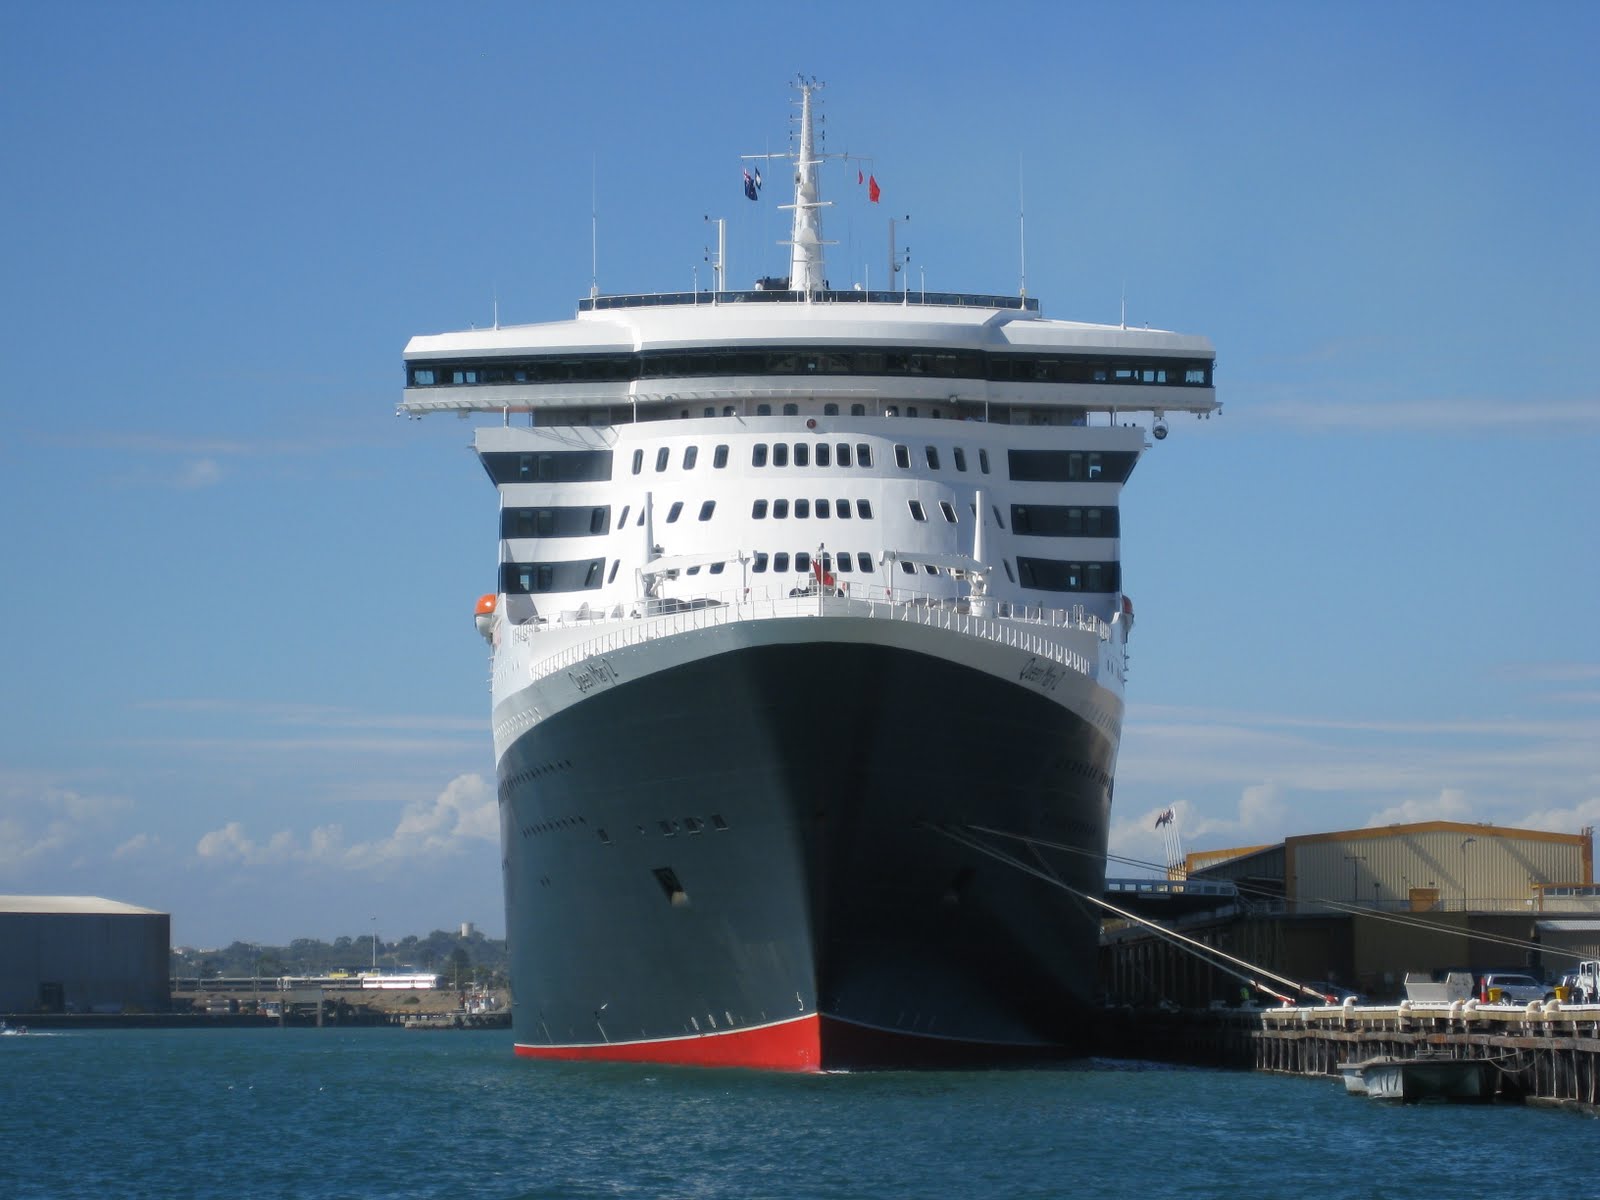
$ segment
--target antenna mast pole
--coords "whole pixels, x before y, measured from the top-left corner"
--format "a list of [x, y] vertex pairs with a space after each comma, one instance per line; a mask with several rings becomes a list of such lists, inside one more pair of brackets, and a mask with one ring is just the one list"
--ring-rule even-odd
[[1020, 297], [1026, 300], [1026, 256], [1025, 233], [1025, 196], [1023, 182], [1022, 160], [1019, 154], [1019, 246], [1020, 268]]
[[825, 289], [824, 261], [820, 211], [819, 159], [816, 154], [813, 127], [813, 93], [821, 84], [803, 80], [798, 84], [801, 92], [800, 144], [795, 166], [795, 194], [791, 241], [790, 288], [808, 295]]

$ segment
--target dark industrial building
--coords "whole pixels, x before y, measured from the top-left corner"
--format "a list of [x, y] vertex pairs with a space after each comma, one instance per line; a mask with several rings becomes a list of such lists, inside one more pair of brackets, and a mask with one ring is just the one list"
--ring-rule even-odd
[[170, 914], [95, 897], [0, 895], [0, 1012], [12, 1014], [79, 1012], [165, 1012], [169, 1006]]
[[[1303, 982], [1331, 983], [1382, 1000], [1399, 998], [1407, 973], [1455, 970], [1528, 972], [1549, 980], [1572, 968], [1578, 958], [1600, 957], [1600, 891], [1594, 881], [1592, 829], [1570, 834], [1441, 821], [1289, 837], [1282, 843], [1194, 853], [1168, 871], [1170, 881], [1207, 883], [1205, 904], [1174, 886], [1172, 913], [1146, 902], [1140, 914], [1220, 952]], [[1135, 1004], [1166, 1003], [1189, 1008], [1239, 1000], [1245, 983], [1137, 922], [1111, 921], [1103, 927], [1101, 977], [1108, 999]]]

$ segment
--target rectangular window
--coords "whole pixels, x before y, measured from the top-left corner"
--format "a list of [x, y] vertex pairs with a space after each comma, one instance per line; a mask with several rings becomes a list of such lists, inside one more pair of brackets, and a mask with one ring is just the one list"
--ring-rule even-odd
[[810, 570], [811, 563], [810, 554], [807, 552], [801, 552], [794, 555], [794, 570], [797, 572], [805, 572]]
[[774, 467], [784, 467], [788, 465], [788, 445], [785, 443], [778, 443], [773, 445], [772, 460]]
[[845, 499], [837, 499], [835, 502], [835, 515], [841, 520], [851, 518], [851, 511], [849, 501]]
[[695, 467], [697, 461], [698, 449], [696, 445], [690, 445], [684, 449], [682, 464], [682, 469], [686, 471], [691, 470]]
[[979, 453], [979, 457], [980, 471], [985, 474], [990, 473], [990, 467], [986, 448], [980, 448]]
[[500, 592], [519, 595], [599, 589], [605, 562], [603, 558], [537, 563], [502, 563], [500, 569]]
[[796, 467], [804, 467], [808, 465], [809, 453], [809, 446], [805, 443], [796, 443], [793, 448], [793, 462]]
[[838, 466], [842, 468], [847, 468], [851, 466], [851, 452], [849, 444], [845, 443], [838, 443], [835, 448]]
[[815, 459], [816, 465], [820, 468], [825, 468], [830, 466], [830, 445], [824, 442], [816, 443], [815, 452]]
[[940, 467], [940, 461], [937, 448], [931, 445], [925, 447], [925, 455], [927, 464], [930, 470], [938, 470]]
[[496, 484], [512, 483], [605, 481], [611, 479], [612, 451], [570, 451], [527, 454], [512, 452], [489, 452], [480, 456], [487, 473]]
[[965, 453], [963, 448], [956, 446], [953, 450], [953, 458], [955, 467], [958, 472], [965, 472], [967, 469]]
[[729, 447], [724, 444], [720, 444], [715, 447], [713, 462], [714, 469], [724, 469], [727, 465], [729, 453]]
[[810, 505], [809, 500], [802, 498], [794, 501], [794, 515], [796, 519], [807, 519], [810, 515]]
[[670, 452], [668, 448], [664, 446], [658, 449], [655, 465], [656, 472], [663, 472], [668, 466]]
[[638, 448], [634, 450], [632, 460], [632, 473], [636, 475], [640, 473], [642, 468], [643, 454], [642, 448]]
[[909, 453], [908, 449], [905, 445], [897, 444], [894, 448], [895, 465], [901, 469], [909, 469], [910, 464], [909, 459]]
[[702, 503], [698, 517], [698, 520], [703, 522], [710, 520], [714, 512], [716, 500], [708, 500]]
[[1018, 557], [1017, 565], [1023, 586], [1037, 590], [1060, 592], [1113, 592], [1120, 588], [1120, 564], [1114, 561], [1093, 563], [1071, 562], [1051, 559]]
[[786, 573], [789, 569], [789, 554], [786, 552], [778, 552], [773, 554], [773, 571], [776, 573]]
[[857, 515], [860, 519], [867, 520], [872, 519], [872, 510], [870, 502], [864, 499], [857, 499], [856, 504]]
[[603, 535], [608, 532], [609, 512], [609, 506], [594, 507], [591, 512], [590, 531], [591, 535]]
[[709, 574], [716, 575], [722, 574], [726, 564], [723, 562], [716, 562], [709, 565]]
[[1034, 505], [1024, 506], [1012, 505], [1013, 532], [1042, 537], [1117, 537], [1119, 532], [1118, 509], [1114, 507], [1083, 508], [1074, 506]]
[[755, 573], [765, 573], [768, 569], [769, 558], [767, 552], [756, 552], [753, 557], [751, 570]]
[[752, 518], [758, 520], [765, 519], [768, 511], [768, 501], [764, 499], [758, 499], [753, 502], [752, 509]]
[[772, 513], [774, 519], [786, 519], [789, 514], [789, 501], [786, 499], [773, 500]]
[[1077, 481], [1108, 482], [1125, 482], [1137, 462], [1137, 451], [1110, 451], [1086, 455], [1080, 452], [1029, 450], [1008, 450], [1008, 456], [1011, 478], [1016, 481], [1064, 482]]
[[851, 555], [847, 552], [842, 552], [838, 554], [835, 569], [841, 573], [850, 573], [852, 569], [851, 562]]
[[815, 503], [815, 512], [818, 519], [827, 519], [830, 515], [830, 508], [829, 503], [826, 498], [818, 498]]
[[940, 500], [939, 504], [942, 514], [947, 522], [952, 523], [957, 523], [957, 515], [952, 505], [947, 500]]
[[873, 458], [870, 444], [864, 443], [857, 443], [856, 448], [857, 467], [869, 469], [873, 466]]
[[909, 512], [915, 521], [926, 521], [926, 515], [922, 503], [918, 500], [912, 499], [908, 501]]
[[683, 501], [674, 501], [671, 506], [666, 519], [666, 523], [675, 523], [681, 514], [683, 507]]
[[871, 573], [873, 569], [872, 558], [870, 554], [863, 552], [857, 552], [857, 562], [859, 570], [864, 573]]
[[752, 466], [756, 468], [761, 468], [767, 466], [768, 456], [768, 449], [767, 445], [758, 443], [753, 446], [752, 451]]

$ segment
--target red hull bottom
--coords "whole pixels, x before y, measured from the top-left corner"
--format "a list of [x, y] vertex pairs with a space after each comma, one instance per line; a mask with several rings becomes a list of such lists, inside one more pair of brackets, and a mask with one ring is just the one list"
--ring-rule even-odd
[[540, 1046], [517, 1044], [516, 1055], [538, 1060], [646, 1063], [812, 1073], [827, 1069], [950, 1069], [1033, 1064], [1072, 1056], [1066, 1047], [1043, 1045], [1005, 1045], [932, 1038], [877, 1029], [814, 1015], [772, 1026], [666, 1040], [581, 1046]]

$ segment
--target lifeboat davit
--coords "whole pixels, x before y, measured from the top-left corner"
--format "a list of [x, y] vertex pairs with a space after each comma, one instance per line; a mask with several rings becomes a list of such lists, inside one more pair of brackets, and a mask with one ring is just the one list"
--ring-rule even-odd
[[485, 594], [477, 601], [475, 613], [475, 624], [478, 631], [486, 640], [492, 641], [493, 635], [494, 618], [497, 606], [497, 594]]

